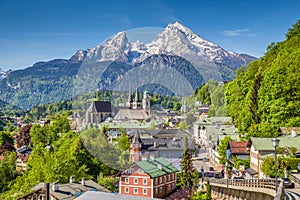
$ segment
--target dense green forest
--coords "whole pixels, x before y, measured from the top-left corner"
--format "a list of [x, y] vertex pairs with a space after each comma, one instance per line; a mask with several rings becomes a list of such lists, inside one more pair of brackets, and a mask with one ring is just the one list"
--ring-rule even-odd
[[227, 114], [233, 117], [235, 123], [241, 132], [248, 132], [254, 136], [260, 136], [271, 137], [276, 136], [278, 128], [282, 126], [300, 126], [300, 77], [300, 19], [289, 29], [286, 35], [286, 40], [282, 42], [274, 43], [268, 46], [267, 51], [263, 57], [258, 60], [252, 62], [245, 68], [238, 69], [236, 77], [233, 81], [227, 84], [225, 93], [226, 97]]
[[[26, 145], [32, 148], [33, 150], [27, 164], [27, 170], [22, 176], [15, 171], [15, 161], [16, 155], [13, 148], [9, 149], [6, 149], [4, 159], [0, 161], [0, 173], [1, 177], [0, 182], [0, 199], [14, 199], [27, 193], [30, 192], [30, 188], [40, 182], [57, 182], [64, 183], [68, 182], [70, 176], [74, 176], [77, 180], [83, 177], [89, 179], [97, 180], [97, 176], [110, 175], [117, 172], [103, 164], [91, 155], [84, 147], [78, 134], [72, 131], [68, 119], [64, 115], [59, 115], [52, 118], [51, 123], [47, 124], [44, 126], [29, 124], [19, 130], [17, 134], [17, 143], [20, 145]], [[0, 132], [0, 139], [8, 141], [11, 144], [13, 135], [6, 132]], [[2, 150], [4, 145], [0, 143]], [[100, 130], [98, 135], [101, 135]]]
[[207, 82], [195, 91], [192, 99], [199, 100], [204, 104], [210, 104], [209, 116], [229, 116], [233, 117], [234, 122], [240, 131], [249, 133], [249, 136], [272, 137], [277, 136], [279, 127], [285, 126], [300, 127], [300, 78], [299, 80], [300, 72], [300, 21], [297, 21], [288, 31], [286, 35], [286, 40], [282, 42], [273, 43], [267, 47], [267, 51], [263, 57], [248, 64], [248, 66], [237, 69], [236, 78], [232, 81], [225, 84], [225, 86], [218, 86], [217, 82], [212, 80]]

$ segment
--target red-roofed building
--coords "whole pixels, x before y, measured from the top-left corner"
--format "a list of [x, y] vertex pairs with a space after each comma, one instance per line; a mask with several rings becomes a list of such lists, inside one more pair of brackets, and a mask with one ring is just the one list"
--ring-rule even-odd
[[229, 149], [230, 153], [230, 162], [234, 163], [233, 162], [233, 157], [235, 157], [235, 156], [239, 159], [245, 160], [246, 159], [250, 156], [250, 147], [248, 146], [248, 142], [234, 141], [230, 141], [228, 145], [227, 149]]

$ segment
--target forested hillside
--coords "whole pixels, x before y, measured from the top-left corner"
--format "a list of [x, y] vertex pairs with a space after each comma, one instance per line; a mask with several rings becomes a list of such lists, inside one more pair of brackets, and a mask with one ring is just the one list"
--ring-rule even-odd
[[247, 131], [251, 135], [271, 137], [276, 136], [278, 127], [285, 126], [300, 126], [300, 68], [300, 19], [287, 31], [286, 40], [282, 42], [273, 43], [267, 47], [267, 51], [263, 57], [258, 60], [251, 62], [246, 68], [237, 70], [236, 78], [231, 82], [227, 84], [225, 93], [226, 97], [227, 114], [233, 117], [235, 123], [238, 127], [240, 131]]

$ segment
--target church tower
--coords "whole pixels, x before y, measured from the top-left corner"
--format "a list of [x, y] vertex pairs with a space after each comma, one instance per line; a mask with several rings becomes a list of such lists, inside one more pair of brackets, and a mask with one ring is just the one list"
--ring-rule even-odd
[[131, 144], [130, 155], [131, 153], [131, 158], [132, 162], [134, 162], [141, 161], [142, 155], [142, 141], [139, 134], [138, 130], [137, 130], [134, 136], [133, 140]]
[[143, 99], [142, 104], [143, 108], [147, 115], [150, 115], [150, 103], [149, 92], [147, 91], [145, 91], [143, 95]]
[[140, 109], [141, 107], [141, 103], [139, 99], [139, 95], [138, 88], [136, 88], [135, 99], [133, 103], [132, 104], [132, 109]]
[[132, 97], [132, 93], [131, 88], [129, 89], [128, 100], [126, 104], [126, 107], [130, 109], [132, 109], [132, 102], [133, 104]]

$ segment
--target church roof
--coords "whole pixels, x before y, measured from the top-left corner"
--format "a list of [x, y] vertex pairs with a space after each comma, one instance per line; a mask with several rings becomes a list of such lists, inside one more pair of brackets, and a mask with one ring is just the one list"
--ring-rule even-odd
[[111, 102], [103, 101], [93, 101], [90, 106], [87, 110], [87, 112], [98, 112], [96, 113], [103, 112], [112, 112], [112, 109]]
[[139, 109], [134, 110], [132, 109], [120, 109], [114, 118], [116, 120], [143, 120], [147, 118], [148, 117], [147, 113], [143, 110]]

